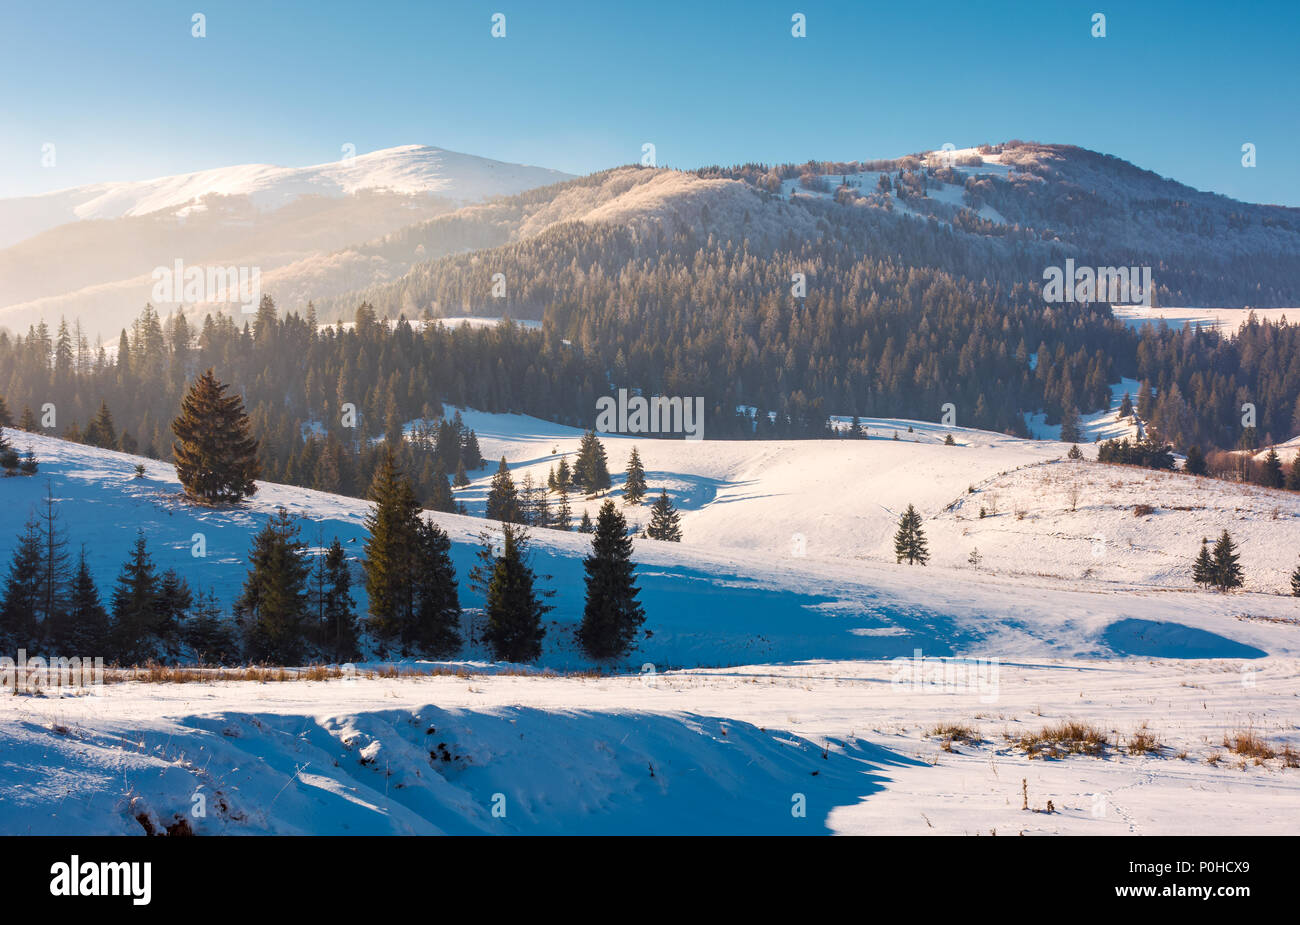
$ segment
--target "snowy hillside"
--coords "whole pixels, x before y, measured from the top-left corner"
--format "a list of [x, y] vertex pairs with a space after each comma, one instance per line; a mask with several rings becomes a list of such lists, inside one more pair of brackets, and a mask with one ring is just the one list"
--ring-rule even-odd
[[[1103, 467], [1080, 507], [1095, 514], [1067, 514], [1035, 478], [1050, 478], [1068, 464], [1053, 462], [1063, 447], [959, 431], [967, 446], [882, 440], [784, 443], [638, 441], [652, 493], [664, 485], [683, 510], [683, 544], [638, 539], [635, 553], [649, 632], [627, 663], [680, 666], [745, 664], [759, 660], [893, 657], [920, 648], [927, 653], [995, 656], [1300, 654], [1300, 637], [1287, 624], [1237, 620], [1242, 613], [1263, 618], [1296, 616], [1294, 599], [1278, 595], [1283, 560], [1292, 554], [1287, 519], [1272, 519], [1271, 506], [1234, 501], [1248, 593], [1227, 596], [1195, 591], [1158, 539], [1179, 528], [1188, 538], [1188, 565], [1211, 516], [1202, 508], [1133, 518], [1129, 504], [1152, 493], [1120, 491], [1151, 476], [1140, 470]], [[15, 434], [16, 446], [33, 448], [42, 466], [37, 477], [1, 480], [12, 525], [0, 535], [0, 561], [7, 561], [25, 514], [41, 501], [49, 481], [75, 550], [83, 542], [100, 588], [109, 590], [138, 527], [144, 531], [159, 568], [174, 567], [197, 589], [212, 588], [227, 606], [241, 589], [251, 537], [280, 504], [303, 521], [302, 537], [314, 546], [338, 536], [359, 570], [367, 502], [266, 482], [247, 504], [233, 511], [196, 508], [183, 500], [171, 465], [145, 460], [145, 478], [134, 477], [135, 457], [30, 434]], [[535, 530], [535, 566], [557, 592], [541, 664], [564, 669], [588, 665], [571, 641], [583, 607], [582, 565], [590, 541], [582, 534]], [[485, 456], [513, 459], [517, 483], [526, 469], [543, 481], [557, 450], [576, 449], [576, 432], [511, 415], [489, 420], [470, 411], [465, 422], [476, 429]], [[448, 531], [466, 608], [482, 606], [463, 580], [478, 544], [489, 465], [460, 496], [474, 516], [430, 514]], [[927, 568], [895, 565], [890, 547], [897, 512], [915, 502], [931, 531], [932, 564]], [[621, 472], [633, 440], [606, 437], [611, 471]], [[1090, 534], [1105, 533], [1114, 563], [1094, 564]], [[999, 515], [980, 521], [972, 506], [999, 498]], [[1031, 503], [1034, 515], [1016, 521], [1013, 505]], [[976, 544], [984, 558], [978, 570], [965, 561]], [[207, 556], [192, 556], [195, 534], [202, 534]], [[1054, 563], [1050, 569], [1025, 568], [1039, 556]], [[648, 518], [647, 505], [628, 513], [635, 523]], [[1000, 479], [1021, 466], [1004, 488]]]
[[[113, 680], [84, 696], [8, 696], [0, 716], [0, 832], [133, 834], [185, 824], [198, 833], [907, 833], [926, 834], [1292, 832], [1300, 801], [1300, 725], [1293, 692], [1300, 675], [1300, 626], [1295, 599], [1263, 590], [1267, 536], [1292, 556], [1294, 504], [1273, 520], [1273, 493], [1059, 458], [1064, 446], [957, 429], [952, 447], [934, 425], [867, 421], [874, 439], [775, 443], [637, 441], [652, 489], [666, 484], [684, 508], [685, 543], [635, 542], [647, 633], [619, 673], [598, 676], [540, 671], [589, 668], [570, 641], [581, 611], [584, 535], [535, 530], [534, 564], [558, 593], [539, 665], [504, 672], [472, 644], [454, 664], [405, 663], [406, 676], [382, 676], [372, 663], [332, 680], [147, 682]], [[363, 501], [267, 483], [239, 510], [198, 509], [183, 501], [172, 467], [119, 454], [36, 435], [10, 434], [41, 459], [38, 475], [0, 480], [6, 515], [0, 553], [7, 560], [23, 516], [51, 489], [74, 548], [82, 543], [104, 592], [139, 527], [157, 561], [228, 601], [239, 590], [250, 538], [278, 504], [302, 519], [304, 539], [340, 537], [355, 563], [363, 538]], [[1210, 527], [1205, 501], [1230, 514], [1249, 578], [1245, 594], [1192, 592], [1153, 539]], [[543, 476], [556, 454], [576, 447], [576, 432], [531, 418], [463, 412], [485, 451]], [[912, 500], [924, 511], [936, 561], [928, 568], [894, 565], [886, 549], [895, 510]], [[1024, 744], [1064, 720], [1096, 725], [1100, 754], [1031, 759]], [[482, 603], [462, 582], [484, 519], [436, 514], [450, 535], [468, 624]], [[1091, 529], [1107, 533], [1102, 578], [1080, 575]], [[1078, 514], [1062, 513], [1063, 480], [1072, 467], [1087, 475]], [[605, 437], [612, 470], [621, 470], [631, 439]], [[1266, 744], [1257, 757], [1226, 748], [1248, 732]], [[1161, 505], [1155, 515], [1134, 519], [1127, 506], [1139, 497]], [[975, 541], [987, 559], [978, 570], [960, 561]], [[1000, 511], [981, 520], [971, 511], [997, 494]], [[479, 505], [484, 470], [464, 497]], [[194, 558], [195, 533], [206, 539], [207, 557]]]
[[258, 209], [275, 210], [304, 195], [343, 196], [366, 190], [383, 190], [405, 194], [431, 193], [461, 203], [475, 202], [569, 179], [570, 175], [545, 168], [507, 163], [422, 145], [405, 145], [339, 159], [307, 167], [288, 167], [254, 164], [217, 168], [142, 181], [106, 182], [28, 197], [0, 199], [0, 248], [49, 228], [71, 221], [141, 216], [164, 211], [182, 216], [204, 210], [206, 196], [247, 196]]

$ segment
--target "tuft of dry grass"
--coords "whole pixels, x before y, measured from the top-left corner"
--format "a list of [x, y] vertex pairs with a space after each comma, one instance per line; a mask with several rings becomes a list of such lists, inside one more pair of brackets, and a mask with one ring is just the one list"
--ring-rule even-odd
[[1072, 720], [1068, 720], [1055, 724], [1046, 726], [1041, 730], [1023, 735], [1014, 741], [1015, 746], [1025, 751], [1028, 757], [1055, 758], [1073, 754], [1102, 756], [1110, 742], [1102, 730], [1090, 724]]
[[970, 745], [976, 745], [984, 741], [977, 728], [957, 723], [941, 723], [925, 731], [926, 737], [940, 738], [944, 740], [941, 747], [946, 751], [951, 751], [952, 742], [960, 742]]
[[1277, 757], [1277, 752], [1266, 740], [1251, 729], [1233, 731], [1233, 733], [1225, 734], [1222, 744], [1228, 751], [1244, 758], [1269, 759]]
[[1148, 729], [1145, 723], [1127, 738], [1126, 747], [1130, 755], [1153, 754], [1158, 756], [1164, 747], [1157, 735]]

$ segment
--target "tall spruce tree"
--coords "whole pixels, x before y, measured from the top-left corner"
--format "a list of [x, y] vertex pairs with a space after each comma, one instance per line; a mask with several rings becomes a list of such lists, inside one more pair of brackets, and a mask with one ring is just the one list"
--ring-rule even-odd
[[1234, 542], [1225, 528], [1214, 547], [1213, 555], [1214, 559], [1214, 583], [1221, 590], [1225, 591], [1242, 586], [1244, 577]]
[[116, 659], [123, 665], [137, 664], [156, 656], [158, 644], [158, 628], [160, 623], [159, 584], [152, 559], [147, 550], [145, 534], [140, 530], [133, 548], [118, 577], [112, 599], [111, 648]]
[[650, 539], [675, 542], [681, 542], [682, 536], [679, 524], [680, 516], [670, 500], [665, 489], [661, 489], [661, 494], [652, 506], [650, 522], [646, 529], [646, 534]]
[[503, 455], [497, 471], [493, 476], [487, 497], [485, 515], [487, 519], [500, 521], [504, 523], [522, 523], [522, 513], [518, 493], [505, 458]]
[[1275, 488], [1282, 488], [1286, 482], [1281, 461], [1275, 447], [1270, 447], [1261, 467], [1260, 483], [1266, 487]]
[[1293, 596], [1300, 597], [1300, 566], [1298, 566], [1292, 573], [1290, 582], [1292, 594]]
[[260, 473], [258, 461], [258, 442], [251, 436], [249, 420], [240, 397], [225, 394], [227, 387], [216, 379], [211, 368], [197, 378], [182, 401], [181, 414], [172, 422], [172, 430], [178, 439], [173, 448], [178, 477], [190, 498], [205, 505], [236, 502], [256, 491], [255, 480]]
[[67, 539], [58, 522], [58, 511], [52, 490], [52, 483], [47, 483], [47, 496], [39, 516], [42, 548], [41, 579], [41, 595], [37, 618], [43, 627], [48, 627], [58, 622], [64, 615], [66, 608], [66, 593], [69, 575], [69, 558], [67, 554]]
[[72, 655], [101, 655], [108, 644], [109, 619], [88, 566], [85, 549], [83, 545], [70, 585], [67, 607], [63, 615], [50, 630], [48, 636], [52, 651]]
[[0, 642], [7, 652], [22, 648], [33, 654], [39, 646], [40, 627], [36, 616], [41, 602], [43, 546], [38, 520], [33, 516], [27, 523], [14, 549], [5, 585], [3, 602], [0, 606]]
[[1081, 424], [1079, 412], [1072, 406], [1068, 406], [1063, 413], [1059, 439], [1061, 442], [1076, 443], [1081, 439]]
[[116, 449], [118, 439], [113, 418], [106, 401], [101, 401], [100, 408], [84, 432], [83, 437], [84, 442], [90, 445], [107, 449]]
[[599, 511], [590, 555], [583, 560], [586, 573], [586, 599], [583, 619], [577, 633], [579, 643], [590, 657], [596, 659], [620, 658], [628, 653], [645, 618], [644, 609], [636, 599], [640, 591], [636, 586], [632, 559], [633, 541], [627, 534], [627, 522], [611, 500], [606, 500]]
[[572, 529], [572, 513], [567, 486], [560, 486], [556, 488], [558, 496], [554, 519], [552, 525], [557, 530], [568, 531]]
[[1195, 583], [1205, 586], [1215, 585], [1215, 571], [1214, 562], [1208, 544], [1208, 538], [1203, 537], [1201, 547], [1193, 565], [1192, 576]]
[[628, 505], [639, 504], [644, 499], [647, 489], [644, 468], [635, 445], [631, 452], [627, 466], [624, 487], [624, 503]]
[[429, 497], [429, 508], [436, 511], [451, 513], [455, 513], [455, 500], [442, 461], [438, 460], [432, 474], [432, 482]]
[[612, 483], [608, 469], [605, 451], [594, 431], [589, 430], [584, 435], [581, 441], [578, 455], [573, 468], [573, 483], [589, 495], [610, 488]]
[[173, 568], [168, 568], [162, 575], [159, 582], [158, 614], [159, 618], [157, 631], [161, 642], [169, 655], [177, 655], [182, 641], [182, 631], [188, 620], [193, 603], [193, 594], [186, 580]]
[[366, 588], [369, 601], [369, 624], [378, 638], [387, 643], [408, 638], [416, 616], [417, 597], [415, 579], [417, 553], [421, 520], [419, 505], [409, 478], [401, 471], [391, 447], [387, 447], [370, 487], [370, 499], [375, 505], [366, 518], [365, 524], [369, 534], [365, 547]]
[[417, 602], [415, 618], [407, 628], [403, 641], [408, 649], [437, 658], [450, 656], [460, 648], [462, 642], [459, 631], [460, 621], [460, 607], [454, 569], [450, 557], [451, 542], [445, 531], [432, 521], [422, 520], [418, 530], [418, 553], [416, 558], [414, 579]]
[[543, 602], [535, 587], [536, 577], [528, 562], [528, 535], [521, 527], [506, 523], [502, 527], [503, 540], [500, 554], [490, 557], [485, 571], [476, 573], [477, 581], [485, 585], [487, 624], [484, 637], [498, 660], [521, 662], [533, 661], [541, 655], [541, 642], [545, 635], [543, 616], [553, 608]]
[[354, 600], [351, 596], [351, 576], [345, 550], [336, 536], [324, 553], [318, 557], [319, 580], [317, 584], [319, 597], [318, 614], [323, 650], [337, 662], [345, 662], [357, 657], [357, 632]]
[[1200, 476], [1206, 474], [1207, 468], [1205, 456], [1199, 445], [1193, 445], [1188, 449], [1183, 469], [1186, 474]]
[[921, 518], [914, 505], [910, 504], [900, 519], [898, 529], [895, 536], [895, 546], [896, 560], [899, 564], [905, 560], [910, 564], [926, 565], [929, 555]]
[[234, 604], [236, 615], [244, 622], [246, 655], [251, 661], [290, 665], [301, 662], [304, 650], [304, 633], [308, 610], [307, 582], [310, 568], [304, 557], [306, 545], [298, 539], [299, 528], [286, 509], [281, 506], [254, 538], [249, 554], [250, 569], [246, 577], [242, 594]]

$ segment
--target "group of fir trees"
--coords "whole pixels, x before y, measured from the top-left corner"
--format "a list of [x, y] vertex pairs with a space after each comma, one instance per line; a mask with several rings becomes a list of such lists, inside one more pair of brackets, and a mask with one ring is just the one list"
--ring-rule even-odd
[[0, 638], [7, 647], [71, 656], [100, 657], [123, 664], [178, 657], [187, 650], [201, 660], [238, 657], [228, 633], [214, 617], [215, 597], [195, 595], [186, 580], [172, 568], [158, 573], [140, 532], [112, 588], [109, 608], [105, 606], [92, 575], [83, 545], [74, 563], [68, 552], [68, 538], [59, 523], [57, 504], [51, 486], [41, 512], [28, 521], [12, 555], [0, 605]]
[[1228, 531], [1225, 528], [1211, 550], [1208, 544], [1208, 538], [1203, 538], [1201, 547], [1193, 565], [1192, 574], [1194, 582], [1206, 587], [1214, 587], [1221, 591], [1226, 591], [1243, 586], [1244, 576], [1235, 544]]
[[459, 630], [460, 605], [450, 553], [450, 540], [441, 528], [423, 517], [410, 479], [400, 469], [390, 449], [371, 485], [370, 498], [374, 505], [365, 522], [370, 535], [365, 546], [366, 589], [369, 600], [369, 626], [382, 646], [440, 657], [454, 653], [461, 645]]

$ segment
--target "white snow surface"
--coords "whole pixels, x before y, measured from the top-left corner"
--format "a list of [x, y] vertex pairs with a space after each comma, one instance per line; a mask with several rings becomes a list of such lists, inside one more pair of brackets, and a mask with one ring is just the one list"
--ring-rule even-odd
[[[689, 442], [604, 435], [617, 499], [627, 453], [637, 445], [654, 495], [664, 485], [683, 510], [683, 544], [635, 540], [646, 633], [630, 657], [601, 676], [559, 673], [593, 668], [571, 642], [582, 608], [583, 534], [534, 530], [533, 563], [556, 594], [542, 659], [534, 666], [499, 666], [472, 644], [452, 663], [406, 662], [418, 677], [282, 682], [108, 683], [83, 696], [27, 695], [0, 697], [0, 832], [135, 834], [185, 815], [198, 834], [661, 832], [1028, 834], [1296, 833], [1300, 773], [1277, 758], [1257, 762], [1227, 753], [1222, 737], [1249, 729], [1279, 749], [1300, 747], [1300, 606], [1285, 593], [1300, 496], [1186, 476], [1064, 460], [1065, 445], [916, 422], [868, 420], [869, 440]], [[116, 453], [7, 430], [19, 449], [32, 448], [41, 462], [38, 475], [0, 480], [5, 499], [0, 554], [6, 562], [25, 515], [51, 488], [75, 550], [82, 543], [105, 596], [138, 527], [156, 560], [229, 603], [242, 583], [250, 538], [279, 504], [303, 519], [304, 539], [340, 537], [355, 561], [364, 538], [365, 501], [266, 483], [239, 509], [199, 509], [184, 501], [171, 467]], [[541, 479], [562, 452], [575, 453], [579, 431], [531, 418], [461, 410], [490, 462], [460, 494], [474, 513], [498, 458]], [[1239, 541], [1247, 588], [1230, 596], [1193, 590], [1187, 573], [1201, 536], [1228, 526]], [[1028, 759], [1012, 740], [1064, 718], [1097, 724], [1112, 740], [1104, 758]], [[431, 513], [450, 535], [468, 626], [483, 605], [464, 580], [484, 519]], [[895, 564], [890, 539], [898, 512], [910, 502], [923, 514], [933, 557], [928, 567]], [[897, 660], [920, 653], [926, 671], [984, 668], [978, 684], [900, 684]], [[947, 721], [975, 727], [982, 741], [944, 746], [927, 731]], [[1129, 754], [1121, 745], [1144, 724], [1163, 744], [1157, 754]], [[207, 558], [191, 556], [195, 532], [206, 536]], [[805, 795], [807, 816], [791, 814], [795, 794]], [[1134, 517], [1133, 504], [1150, 503], [1155, 512]], [[649, 504], [625, 510], [644, 523]], [[1031, 810], [1020, 809], [1024, 778]], [[207, 814], [192, 814], [198, 792]]]

